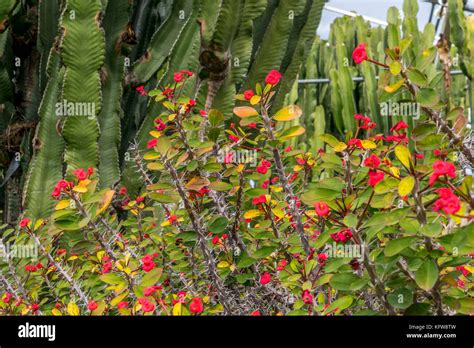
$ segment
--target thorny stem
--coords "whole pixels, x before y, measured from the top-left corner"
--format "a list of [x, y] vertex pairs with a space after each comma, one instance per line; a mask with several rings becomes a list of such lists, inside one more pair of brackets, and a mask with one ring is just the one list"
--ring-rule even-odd
[[224, 288], [223, 284], [217, 273], [216, 266], [211, 253], [206, 242], [206, 235], [204, 230], [200, 223], [200, 217], [194, 212], [186, 194], [185, 190], [181, 184], [181, 181], [174, 167], [172, 166], [167, 158], [163, 156], [163, 161], [174, 182], [176, 188], [183, 202], [185, 208], [198, 237], [198, 243], [200, 247], [207, 266], [207, 272], [210, 279], [214, 286], [217, 290], [219, 299], [223, 306], [226, 312], [230, 314], [232, 312], [232, 308], [229, 303], [227, 293]]
[[[418, 178], [415, 174], [415, 184], [413, 190], [413, 195], [416, 207], [417, 207], [416, 213], [417, 219], [421, 226], [426, 225], [427, 221], [425, 209], [421, 198], [420, 191], [420, 183]], [[434, 301], [437, 314], [442, 316], [444, 313], [442, 306], [442, 301], [440, 289], [438, 280], [435, 285], [431, 291], [432, 295]], [[424, 239], [425, 243], [425, 247], [428, 252], [431, 252], [433, 249], [433, 245], [430, 237], [426, 236]]]
[[67, 282], [68, 282], [79, 297], [84, 305], [86, 307], [88, 303], [88, 299], [86, 295], [80, 287], [67, 272], [67, 271], [63, 269], [59, 263], [55, 261], [51, 254], [45, 249], [39, 240], [37, 236], [32, 233], [30, 233], [37, 245], [48, 259], [55, 267]]
[[[450, 128], [445, 120], [441, 117], [439, 113], [429, 108], [425, 107], [420, 107], [436, 124], [448, 137], [454, 145], [458, 145], [460, 150], [464, 156], [468, 159], [471, 164], [474, 163], [474, 157], [470, 149], [463, 143], [463, 139], [459, 136]], [[405, 78], [405, 83], [410, 93], [411, 93], [415, 98], [418, 92], [418, 86], [414, 85], [408, 78], [404, 69], [401, 72], [402, 77]]]
[[[286, 175], [282, 159], [277, 148], [272, 145], [272, 151], [276, 169], [280, 180], [282, 184], [291, 213], [296, 225], [296, 229], [301, 241], [304, 251], [307, 256], [311, 254], [308, 238], [305, 232], [301, 217], [301, 213], [296, 206], [296, 202], [295, 195]], [[262, 104], [261, 113], [268, 139], [271, 142], [275, 141], [275, 137], [268, 114], [268, 110], [266, 105]]]

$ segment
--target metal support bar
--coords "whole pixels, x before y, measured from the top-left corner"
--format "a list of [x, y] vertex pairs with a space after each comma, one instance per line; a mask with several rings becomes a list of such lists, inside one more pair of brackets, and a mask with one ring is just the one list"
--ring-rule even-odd
[[[298, 84], [320, 84], [329, 83], [331, 79], [325, 78], [318, 78], [314, 79], [300, 79], [298, 80]], [[351, 79], [355, 82], [363, 82], [365, 78], [358, 76]], [[463, 74], [461, 70], [454, 70], [449, 74], [454, 75], [461, 75]], [[376, 80], [380, 77], [376, 76]]]

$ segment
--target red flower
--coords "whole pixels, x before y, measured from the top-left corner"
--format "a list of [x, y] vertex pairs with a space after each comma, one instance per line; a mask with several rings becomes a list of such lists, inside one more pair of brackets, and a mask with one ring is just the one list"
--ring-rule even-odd
[[69, 184], [65, 179], [64, 181], [63, 179], [58, 181], [57, 186], [60, 189], [64, 189], [68, 187], [69, 185]]
[[168, 220], [171, 225], [172, 224], [177, 220], [177, 215], [173, 215], [175, 214], [171, 215], [168, 217]]
[[191, 313], [195, 313], [197, 314], [202, 313], [204, 308], [201, 298], [197, 297], [192, 299], [190, 304], [189, 307]]
[[66, 253], [67, 251], [68, 250], [61, 248], [63, 249], [58, 249], [56, 252], [57, 255], [61, 255]]
[[229, 139], [234, 142], [238, 142], [240, 139], [238, 136], [230, 135], [229, 134]]
[[266, 202], [266, 197], [265, 195], [261, 195], [252, 199], [252, 204], [255, 205], [259, 205]]
[[361, 43], [355, 48], [352, 54], [352, 57], [355, 63], [358, 64], [362, 63], [363, 61], [367, 60], [367, 55], [366, 48], [364, 48], [368, 45], [365, 43]]
[[84, 169], [82, 168], [78, 168], [72, 172], [76, 177], [79, 181], [81, 181], [87, 179], [89, 175], [88, 172], [84, 171]]
[[322, 217], [328, 215], [330, 211], [329, 207], [326, 203], [321, 201], [322, 202], [317, 202], [314, 204], [315, 210], [318, 216]]
[[252, 312], [251, 315], [252, 316], [261, 316], [261, 312], [257, 310], [256, 310]]
[[454, 165], [454, 164], [440, 160], [438, 160], [433, 163], [432, 167], [434, 171], [433, 172], [429, 179], [429, 185], [431, 186], [437, 181], [439, 176], [444, 175], [446, 175], [452, 178], [456, 178], [456, 169]]
[[271, 166], [271, 162], [266, 160], [262, 160], [261, 164], [266, 167], [270, 167]]
[[267, 75], [265, 79], [265, 82], [266, 84], [275, 85], [279, 82], [282, 76], [280, 72], [276, 70], [271, 70]]
[[353, 146], [354, 145], [359, 148], [362, 149], [363, 149], [362, 143], [360, 139], [358, 139], [354, 138], [356, 139], [350, 139], [348, 143], [349, 146]]
[[4, 303], [9, 303], [10, 299], [12, 298], [12, 294], [8, 292], [4, 295], [3, 300]]
[[285, 259], [283, 259], [278, 262], [278, 266], [276, 270], [279, 271], [283, 270], [286, 265], [287, 265], [287, 260]]
[[150, 140], [149, 140], [147, 144], [147, 148], [150, 149], [157, 145], [157, 139], [152, 139]]
[[22, 219], [19, 224], [20, 228], [22, 228], [26, 227], [31, 220], [28, 218], [26, 217]]
[[185, 74], [189, 77], [193, 76], [193, 72], [192, 72], [188, 70], [184, 69], [180, 71], [181, 73]]
[[391, 128], [390, 127], [390, 132], [398, 131], [403, 129], [407, 129], [408, 127], [408, 125], [403, 121], [399, 121], [398, 123]]
[[320, 253], [319, 255], [318, 253], [318, 261], [321, 263], [325, 263], [328, 258], [328, 255], [324, 253]]
[[199, 112], [202, 117], [206, 117], [207, 116], [207, 112], [204, 110], [199, 110]]
[[353, 235], [350, 229], [348, 228], [332, 234], [329, 236], [336, 242], [341, 242], [343, 243], [351, 239]]
[[415, 157], [418, 159], [423, 159], [425, 157], [424, 154], [420, 154], [422, 153], [418, 154], [415, 154]]
[[137, 88], [136, 86], [136, 90], [142, 95], [146, 96], [147, 95], [147, 91], [144, 88], [144, 86], [138, 86]]
[[176, 72], [175, 74], [174, 72], [173, 78], [176, 83], [182, 82], [184, 77], [182, 73], [178, 72]]
[[283, 151], [287, 153], [288, 152], [292, 151], [293, 149], [293, 148], [291, 145], [289, 146]]
[[128, 306], [128, 302], [124, 301], [122, 301], [118, 303], [117, 306], [118, 309], [122, 309]]
[[269, 180], [266, 180], [262, 183], [261, 187], [265, 189], [269, 187], [268, 186], [270, 182]]
[[145, 197], [141, 196], [139, 196], [134, 200], [138, 203], [142, 203], [140, 202], [144, 201]]
[[119, 191], [120, 196], [121, 195], [125, 195], [127, 192], [127, 190], [125, 186], [122, 186]]
[[438, 200], [436, 200], [433, 206], [433, 210], [437, 212], [437, 211], [441, 210], [448, 214], [454, 214], [459, 211], [461, 207], [461, 203], [459, 198], [448, 188], [441, 188], [436, 190], [440, 197]]
[[156, 306], [145, 298], [142, 298], [138, 300], [138, 301], [141, 306], [141, 310], [142, 308], [143, 312], [150, 312], [154, 311], [155, 307]]
[[249, 123], [247, 126], [250, 128], [256, 128], [257, 126], [257, 124], [255, 123]]
[[379, 182], [383, 180], [385, 173], [380, 171], [369, 171], [368, 175], [369, 175], [368, 185], [374, 186]]
[[367, 168], [368, 167], [375, 169], [379, 167], [381, 161], [380, 160], [377, 155], [371, 155], [365, 159], [364, 164]]
[[57, 185], [53, 190], [52, 194], [50, 195], [54, 198], [56, 198], [60, 196], [61, 194], [61, 190]]
[[145, 288], [143, 294], [144, 292], [144, 296], [148, 297], [152, 295], [156, 290], [157, 289], [153, 286], [152, 286]]
[[246, 100], [250, 100], [254, 95], [254, 92], [251, 90], [248, 90], [244, 91], [244, 96]]
[[268, 167], [267, 167], [263, 165], [259, 165], [261, 166], [257, 166], [256, 170], [261, 174], [266, 174], [268, 170]]
[[259, 281], [260, 283], [260, 284], [264, 285], [270, 282], [271, 280], [271, 275], [267, 272], [266, 272], [262, 274]]
[[111, 262], [108, 262], [104, 263], [104, 264], [102, 268], [102, 274], [104, 274], [108, 272], [112, 269], [112, 264]]
[[313, 297], [311, 293], [307, 290], [304, 290], [302, 294], [302, 299], [305, 304], [312, 304], [313, 302]]
[[43, 269], [43, 266], [41, 262], [39, 262], [36, 264], [36, 268], [39, 269]]
[[93, 311], [97, 309], [98, 308], [98, 304], [93, 300], [89, 301], [88, 305], [88, 309], [91, 311]]
[[141, 259], [142, 265], [142, 269], [146, 272], [148, 272], [155, 268], [156, 264], [155, 264], [152, 256], [147, 254]]
[[39, 305], [37, 304], [32, 304], [31, 307], [32, 311], [35, 312], [38, 310], [39, 310]]
[[219, 236], [214, 236], [211, 241], [213, 245], [214, 245], [218, 244], [220, 239]]
[[154, 123], [156, 124], [155, 127], [158, 131], [164, 131], [162, 130], [166, 129], [166, 125], [162, 120], [161, 118], [157, 118], [159, 119], [155, 119]]

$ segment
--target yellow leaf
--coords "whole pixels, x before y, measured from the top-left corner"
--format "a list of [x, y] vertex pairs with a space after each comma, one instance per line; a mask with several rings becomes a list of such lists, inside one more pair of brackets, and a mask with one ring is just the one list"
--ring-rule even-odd
[[245, 106], [241, 106], [239, 107], [234, 107], [233, 111], [235, 115], [236, 115], [241, 118], [244, 118], [258, 115], [258, 113], [253, 107]]
[[62, 316], [61, 310], [60, 312], [57, 308], [53, 308], [51, 311], [52, 315], [55, 316]]
[[281, 219], [284, 218], [284, 217], [286, 214], [282, 209], [276, 208], [274, 208], [271, 210], [274, 215]]
[[406, 168], [410, 168], [410, 164], [412, 163], [411, 154], [409, 150], [406, 146], [400, 145], [399, 145], [395, 147], [395, 154], [398, 159]]
[[113, 190], [107, 190], [102, 196], [99, 204], [99, 208], [97, 211], [96, 216], [100, 215], [103, 212], [107, 209], [111, 202], [113, 198], [115, 191]]
[[407, 176], [401, 180], [398, 187], [398, 191], [399, 195], [403, 197], [408, 195], [412, 190], [415, 184], [415, 180], [413, 176]]
[[244, 213], [244, 218], [247, 219], [251, 219], [259, 216], [263, 214], [262, 213], [260, 210], [249, 210]]
[[115, 306], [124, 299], [126, 298], [129, 292], [127, 291], [125, 291], [110, 301], [111, 306]]
[[34, 232], [35, 231], [43, 224], [44, 220], [42, 219], [38, 219], [35, 223], [35, 224], [33, 228]]
[[346, 143], [340, 142], [334, 146], [335, 153], [336, 152], [340, 152], [344, 151], [347, 147]]
[[159, 153], [154, 151], [151, 151], [144, 154], [143, 158], [146, 160], [152, 160], [160, 158], [160, 154]]
[[151, 162], [153, 163], [148, 163], [147, 165], [147, 169], [148, 169], [152, 171], [162, 170], [164, 167], [161, 163], [155, 162]]
[[257, 95], [255, 95], [251, 97], [250, 102], [251, 105], [255, 105], [259, 103], [261, 99], [261, 96]]
[[70, 302], [67, 307], [67, 312], [68, 310], [69, 315], [74, 316], [78, 316], [80, 313], [78, 306], [73, 302]]
[[377, 147], [375, 143], [373, 141], [369, 140], [362, 140], [361, 143], [365, 150], [366, 149], [373, 149]]
[[236, 169], [237, 172], [240, 173], [244, 170], [245, 166], [244, 164], [239, 164]]
[[305, 128], [304, 128], [300, 126], [294, 126], [296, 127], [292, 127], [284, 131], [279, 137], [280, 140], [287, 140], [297, 136], [301, 135], [305, 133]]
[[393, 84], [385, 86], [384, 90], [389, 93], [393, 93], [395, 92], [404, 84], [405, 80], [406, 79], [402, 79]]
[[87, 179], [86, 179], [79, 182], [78, 185], [74, 186], [73, 190], [80, 193], [84, 193], [88, 191], [87, 186], [91, 181]]
[[159, 138], [160, 137], [162, 133], [154, 130], [150, 131], [149, 134], [155, 138]]
[[192, 190], [198, 191], [204, 187], [209, 185], [211, 183], [210, 182], [207, 178], [197, 177], [193, 177], [185, 186], [187, 189]]
[[230, 266], [229, 262], [225, 261], [221, 261], [217, 264], [217, 268], [223, 269], [224, 268], [228, 268]]
[[302, 111], [300, 107], [296, 105], [288, 105], [290, 106], [286, 106], [281, 109], [274, 115], [273, 119], [277, 121], [290, 121], [298, 118], [302, 115]]
[[182, 305], [180, 302], [177, 302], [173, 307], [173, 308], [172, 312], [173, 316], [179, 316], [181, 315]]
[[399, 178], [400, 176], [400, 174], [399, 176], [400, 172], [399, 168], [395, 167], [394, 168], [393, 166], [389, 168], [391, 172], [395, 177]]
[[98, 259], [99, 262], [101, 262], [102, 258], [105, 254], [105, 251], [101, 250], [102, 251], [98, 251], [96, 255]]

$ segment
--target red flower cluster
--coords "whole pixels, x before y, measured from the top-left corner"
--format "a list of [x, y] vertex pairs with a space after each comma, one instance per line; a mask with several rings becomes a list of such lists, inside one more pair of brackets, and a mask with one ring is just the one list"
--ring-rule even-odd
[[266, 197], [265, 195], [261, 195], [252, 199], [252, 204], [254, 205], [258, 205], [262, 204], [266, 202]]
[[390, 132], [399, 131], [403, 129], [407, 129], [408, 127], [408, 125], [403, 121], [399, 121], [398, 123], [391, 128], [390, 127]]
[[266, 84], [275, 85], [279, 82], [282, 76], [282, 75], [279, 71], [275, 70], [271, 70], [267, 75], [265, 79], [265, 82]]
[[355, 48], [352, 54], [352, 57], [355, 63], [358, 64], [362, 63], [364, 61], [368, 59], [366, 49], [367, 44], [365, 43], [361, 43]]
[[314, 204], [315, 210], [317, 215], [321, 217], [326, 216], [329, 214], [330, 210], [329, 206], [324, 202], [320, 201], [322, 202], [317, 202]]
[[456, 169], [454, 165], [454, 164], [440, 160], [438, 160], [433, 163], [432, 167], [434, 171], [433, 172], [429, 179], [429, 185], [431, 186], [438, 180], [439, 176], [446, 175], [452, 178], [456, 178]]
[[368, 172], [369, 177], [368, 184], [372, 186], [375, 186], [376, 184], [384, 179], [385, 173], [380, 171], [372, 170]]
[[269, 167], [271, 167], [271, 162], [266, 160], [262, 160], [261, 165], [257, 166], [256, 170], [261, 174], [266, 174], [267, 172]]
[[353, 235], [350, 229], [348, 228], [332, 234], [330, 236], [334, 241], [343, 243], [351, 239]]
[[145, 313], [147, 312], [151, 312], [155, 310], [155, 305], [147, 299], [145, 298], [140, 298], [138, 301], [141, 306], [141, 308]]
[[454, 214], [459, 211], [461, 207], [461, 203], [459, 198], [448, 188], [440, 188], [435, 191], [439, 194], [440, 198], [436, 200], [433, 206], [433, 210], [437, 212], [437, 211], [441, 210], [448, 214]]
[[244, 95], [245, 99], [249, 101], [255, 94], [254, 93], [252, 90], [246, 90], [245, 92], [244, 90]]
[[142, 267], [142, 269], [146, 272], [148, 272], [155, 268], [156, 266], [156, 264], [154, 262], [153, 256], [148, 254], [141, 259]]
[[22, 219], [19, 224], [19, 227], [22, 228], [26, 227], [30, 222], [31, 220], [28, 218], [26, 217]]
[[271, 280], [271, 276], [268, 272], [264, 272], [261, 276], [259, 281], [260, 283], [260, 284], [264, 285], [270, 282]]
[[79, 181], [85, 180], [85, 179], [89, 178], [89, 176], [93, 174], [94, 170], [92, 167], [89, 167], [86, 172], [83, 168], [79, 168], [75, 170], [72, 172], [76, 177]]
[[154, 138], [154, 139], [149, 140], [147, 143], [147, 148], [150, 149], [156, 146], [157, 144], [157, 139]]
[[152, 286], [145, 288], [143, 294], [147, 297], [152, 296], [157, 290], [161, 290], [162, 288], [162, 287], [158, 285], [159, 286]]
[[376, 125], [369, 117], [358, 114], [355, 114], [354, 117], [358, 122], [360, 128], [365, 130], [369, 130], [375, 128], [376, 126]]
[[278, 265], [276, 269], [278, 271], [282, 271], [287, 264], [288, 263], [286, 259], [283, 259], [278, 262]]
[[141, 95], [146, 96], [147, 96], [147, 92], [144, 88], [144, 86], [139, 86], [137, 87], [136, 88], [136, 89]]
[[67, 182], [66, 180], [59, 180], [53, 191], [51, 195], [54, 198], [56, 198], [60, 196], [62, 191], [68, 189], [72, 188], [75, 185], [71, 182]]
[[371, 155], [364, 160], [364, 165], [373, 169], [374, 169], [378, 168], [381, 162], [378, 156], [374, 155]]
[[202, 313], [204, 308], [201, 298], [197, 297], [192, 299], [190, 304], [189, 307], [191, 313], [193, 313], [197, 314]]
[[93, 311], [97, 309], [98, 307], [98, 305], [96, 301], [92, 300], [90, 301], [89, 302], [87, 306], [90, 311]]
[[237, 142], [241, 139], [239, 137], [231, 134], [227, 137], [229, 137], [229, 141], [230, 140], [233, 142]]
[[158, 131], [162, 131], [166, 129], [166, 125], [162, 120], [161, 118], [158, 118], [154, 120], [155, 126], [155, 127]]
[[309, 290], [304, 290], [302, 294], [302, 299], [305, 304], [312, 304], [313, 302], [313, 297]]

